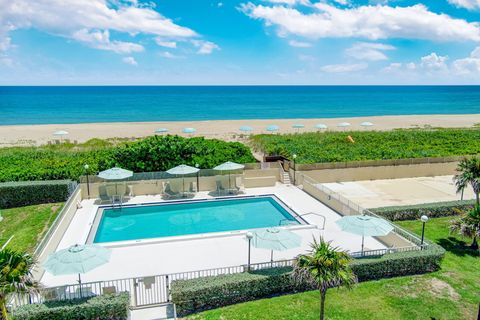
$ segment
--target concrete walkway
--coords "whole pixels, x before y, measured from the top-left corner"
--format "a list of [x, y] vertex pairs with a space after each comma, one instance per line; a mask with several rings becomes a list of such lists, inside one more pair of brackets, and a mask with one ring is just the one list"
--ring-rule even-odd
[[131, 310], [129, 320], [175, 320], [175, 314], [173, 304], [166, 304], [162, 305], [145, 308]]

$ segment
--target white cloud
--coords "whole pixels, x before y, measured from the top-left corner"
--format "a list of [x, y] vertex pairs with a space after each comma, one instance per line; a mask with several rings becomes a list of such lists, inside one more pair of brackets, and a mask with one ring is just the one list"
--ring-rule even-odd
[[350, 3], [350, 1], [348, 0], [333, 0], [337, 3], [338, 3], [342, 5], [346, 5]]
[[310, 2], [307, 0], [264, 0], [266, 1], [275, 4], [282, 4], [290, 6], [293, 6], [297, 4], [307, 4]]
[[122, 61], [127, 64], [134, 65], [132, 66], [137, 66], [138, 64], [134, 57], [128, 56], [130, 57], [126, 57], [122, 58]]
[[456, 74], [461, 75], [468, 75], [472, 74], [477, 76], [480, 75], [480, 47], [476, 47], [467, 58], [458, 59], [453, 62], [453, 69]]
[[159, 53], [160, 56], [164, 58], [171, 59], [176, 59], [185, 58], [182, 56], [173, 54], [170, 52], [167, 51]]
[[460, 7], [465, 8], [470, 10], [479, 9], [480, 7], [480, 0], [448, 0], [448, 2], [458, 7]]
[[442, 56], [438, 55], [434, 52], [430, 54], [421, 58], [421, 62], [420, 65], [421, 67], [431, 71], [442, 71], [448, 69], [446, 62], [449, 58], [446, 56]]
[[388, 60], [388, 58], [383, 51], [389, 50], [393, 50], [396, 48], [390, 45], [378, 43], [360, 42], [356, 43], [345, 51], [346, 55], [359, 60], [377, 61], [382, 60]]
[[289, 43], [290, 46], [295, 47], [304, 48], [311, 47], [312, 45], [311, 43], [299, 41], [294, 40], [290, 40]]
[[368, 65], [364, 63], [359, 63], [361, 64], [342, 64], [326, 65], [322, 67], [321, 66], [321, 71], [329, 73], [342, 73], [355, 72], [360, 71], [365, 69], [369, 66]]
[[82, 29], [77, 31], [72, 34], [71, 38], [75, 40], [83, 43], [93, 48], [104, 50], [108, 50], [113, 51], [117, 53], [124, 54], [135, 52], [140, 52], [144, 50], [144, 47], [138, 44], [130, 42], [114, 41], [110, 41], [110, 35], [108, 30], [103, 31], [94, 31], [90, 32], [86, 29]]
[[177, 43], [174, 41], [165, 41], [160, 38], [156, 38], [155, 41], [157, 44], [158, 45], [163, 47], [170, 48], [172, 49], [177, 48]]
[[10, 32], [17, 29], [32, 28], [51, 34], [76, 40], [98, 49], [115, 51], [120, 53], [138, 51], [141, 46], [128, 42], [109, 40], [110, 34], [107, 32], [114, 31], [132, 37], [138, 34], [146, 34], [169, 38], [191, 38], [197, 36], [196, 32], [186, 27], [178, 25], [154, 10], [152, 6], [141, 5], [135, 1], [90, 0], [86, 1], [70, 0], [0, 0], [0, 43], [3, 43]]
[[279, 6], [272, 6], [256, 5], [252, 3], [242, 4], [240, 9], [251, 18], [263, 20], [267, 26], [276, 26], [279, 34], [292, 34], [313, 39], [324, 38], [364, 38], [372, 40], [395, 38], [422, 39], [441, 41], [480, 41], [480, 23], [470, 23], [461, 19], [456, 19], [444, 14], [438, 14], [430, 11], [423, 5], [419, 4], [406, 7], [394, 7], [383, 5], [369, 5], [343, 9], [321, 2], [312, 5], [317, 10], [311, 13], [304, 13], [294, 8]]
[[198, 48], [197, 53], [198, 54], [206, 55], [210, 54], [215, 50], [219, 50], [220, 48], [219, 46], [212, 42], [201, 40], [192, 40], [192, 44], [196, 47]]

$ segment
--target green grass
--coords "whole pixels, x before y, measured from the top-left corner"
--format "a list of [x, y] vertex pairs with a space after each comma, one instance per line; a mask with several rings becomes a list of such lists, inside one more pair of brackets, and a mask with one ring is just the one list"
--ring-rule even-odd
[[[354, 290], [338, 289], [333, 289], [328, 292], [326, 304], [326, 319], [376, 319], [380, 320], [391, 319], [449, 319], [474, 319], [480, 300], [480, 257], [474, 252], [465, 247], [465, 241], [459, 237], [449, 234], [448, 225], [452, 217], [445, 218], [431, 218], [427, 225], [426, 232], [427, 238], [443, 246], [447, 251], [440, 271], [425, 275], [401, 277], [361, 283], [355, 286]], [[284, 319], [298, 320], [319, 319], [319, 296], [316, 291], [288, 295], [240, 304], [209, 311], [190, 316], [188, 319], [200, 319], [211, 320], [216, 319], [229, 320], [252, 319], [260, 320], [273, 319], [277, 320]], [[417, 233], [421, 233], [421, 224], [417, 221], [403, 221], [398, 224]]]
[[1, 210], [0, 212], [4, 219], [0, 224], [0, 246], [4, 245], [13, 234], [13, 237], [7, 246], [7, 248], [20, 251], [26, 251], [32, 253], [37, 245], [52, 223], [62, 208], [63, 203], [56, 203], [52, 204], [43, 204], [16, 208]]
[[[293, 154], [297, 154], [296, 163], [315, 163], [372, 160], [382, 160], [431, 157], [439, 157], [477, 154], [480, 149], [480, 129], [409, 129], [386, 131], [360, 131], [312, 133], [277, 135], [256, 135], [251, 138], [251, 144], [257, 149], [271, 155], [278, 154], [291, 159]], [[355, 142], [350, 142], [347, 137], [352, 136]]]

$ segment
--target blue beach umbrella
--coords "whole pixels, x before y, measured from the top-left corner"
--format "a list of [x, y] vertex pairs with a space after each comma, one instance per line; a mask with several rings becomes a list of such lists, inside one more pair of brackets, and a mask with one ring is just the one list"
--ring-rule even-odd
[[66, 136], [70, 133], [69, 132], [64, 130], [58, 130], [54, 132], [53, 131], [53, 135], [56, 137], [60, 137], [61, 140]]
[[166, 171], [168, 174], [175, 175], [179, 175], [183, 176], [182, 183], [183, 181], [183, 192], [185, 192], [185, 175], [197, 173], [200, 169], [186, 165], [182, 164], [182, 165], [177, 166]]
[[294, 124], [293, 123], [292, 128], [297, 129], [297, 133], [299, 130], [300, 129], [305, 127], [305, 125], [301, 124]]
[[160, 134], [169, 132], [169, 129], [165, 128], [159, 128], [155, 130], [154, 133], [160, 133]]
[[50, 255], [43, 265], [44, 269], [53, 275], [59, 275], [78, 274], [78, 281], [80, 285], [80, 295], [82, 295], [81, 288], [81, 274], [84, 274], [108, 262], [111, 255], [111, 250], [101, 246], [95, 245], [75, 245], [65, 249], [61, 250]]
[[366, 122], [363, 122], [359, 125], [361, 126], [365, 128], [366, 128], [370, 127], [374, 125], [372, 122], [364, 121]]
[[351, 124], [348, 122], [340, 122], [342, 123], [338, 123], [337, 126], [338, 127], [344, 128], [345, 130], [345, 128], [350, 126]]
[[192, 134], [196, 132], [196, 129], [195, 128], [187, 127], [189, 128], [184, 128], [182, 131], [183, 133]]
[[257, 230], [253, 232], [252, 245], [256, 248], [266, 249], [271, 250], [271, 261], [273, 261], [273, 251], [282, 251], [298, 247], [301, 245], [302, 240], [300, 236], [290, 231], [284, 229], [276, 228], [268, 228], [264, 229]]
[[266, 127], [266, 131], [271, 132], [275, 132], [279, 130], [281, 128], [277, 125], [270, 125]]
[[328, 128], [327, 125], [323, 124], [317, 124], [316, 123], [315, 128], [321, 130], [323, 129], [327, 129]]
[[393, 227], [390, 223], [383, 219], [371, 216], [365, 215], [355, 215], [351, 216], [345, 216], [335, 222], [340, 228], [343, 231], [362, 236], [362, 244], [361, 251], [363, 256], [364, 246], [364, 236], [382, 236], [386, 235], [392, 231]]
[[239, 129], [240, 131], [245, 132], [249, 132], [253, 131], [253, 128], [250, 126], [241, 126]]

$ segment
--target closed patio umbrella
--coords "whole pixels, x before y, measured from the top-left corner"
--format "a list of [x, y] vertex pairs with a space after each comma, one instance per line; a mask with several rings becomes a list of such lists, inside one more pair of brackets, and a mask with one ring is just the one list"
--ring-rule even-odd
[[166, 171], [168, 174], [175, 175], [182, 175], [183, 177], [183, 192], [185, 192], [185, 179], [184, 177], [185, 175], [197, 173], [200, 169], [186, 165], [182, 164], [182, 165], [177, 166]]
[[240, 164], [232, 162], [228, 161], [230, 162], [226, 162], [213, 168], [213, 170], [222, 171], [229, 171], [229, 189], [231, 189], [231, 185], [230, 172], [231, 171], [244, 169], [245, 166], [242, 164]]
[[335, 222], [340, 228], [343, 231], [362, 236], [362, 243], [361, 250], [362, 256], [364, 251], [364, 236], [382, 236], [386, 235], [392, 231], [393, 227], [390, 223], [383, 219], [371, 216], [365, 215], [355, 215], [351, 216], [345, 216]]
[[290, 231], [284, 229], [276, 228], [267, 228], [253, 231], [252, 245], [256, 248], [266, 249], [271, 250], [271, 260], [273, 263], [273, 251], [283, 251], [294, 248], [299, 247], [301, 244], [302, 240], [300, 236]]
[[61, 250], [50, 255], [43, 265], [44, 269], [53, 275], [61, 275], [78, 274], [78, 280], [80, 287], [80, 296], [82, 296], [81, 281], [81, 275], [86, 273], [108, 262], [111, 255], [111, 250], [102, 246], [94, 245], [75, 245], [65, 249]]

